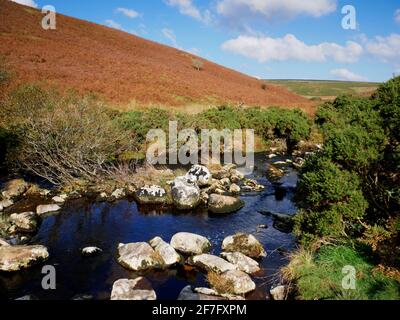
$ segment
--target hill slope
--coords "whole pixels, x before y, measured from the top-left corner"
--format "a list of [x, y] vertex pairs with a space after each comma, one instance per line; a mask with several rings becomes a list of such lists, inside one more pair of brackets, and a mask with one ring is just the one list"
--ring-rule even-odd
[[40, 11], [4, 0], [0, 0], [0, 54], [5, 55], [9, 66], [16, 74], [16, 82], [41, 82], [66, 88], [73, 88], [83, 93], [90, 91], [98, 93], [104, 98], [115, 103], [124, 104], [134, 101], [145, 105], [153, 103], [177, 106], [192, 103], [219, 103], [223, 102], [242, 103], [249, 105], [271, 106], [272, 105], [310, 107], [310, 101], [279, 86], [268, 84], [265, 90], [261, 87], [261, 81], [202, 59], [205, 68], [200, 72], [193, 67], [193, 59], [200, 59], [188, 53], [134, 36], [130, 34], [92, 23], [57, 14], [57, 30], [46, 31], [41, 28], [41, 20], [43, 16]]

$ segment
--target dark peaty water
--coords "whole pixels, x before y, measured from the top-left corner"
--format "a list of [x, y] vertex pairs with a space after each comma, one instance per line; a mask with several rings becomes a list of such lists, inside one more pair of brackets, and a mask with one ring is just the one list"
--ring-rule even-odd
[[[258, 168], [253, 176], [266, 187], [262, 193], [241, 194], [246, 206], [238, 212], [227, 215], [213, 215], [203, 210], [185, 213], [172, 211], [162, 212], [147, 208], [139, 208], [136, 203], [125, 200], [114, 203], [89, 203], [84, 199], [67, 203], [59, 214], [46, 218], [43, 222], [37, 235], [33, 238], [32, 243], [45, 245], [49, 248], [50, 257], [46, 264], [56, 266], [56, 290], [43, 290], [41, 284], [43, 276], [41, 272], [42, 265], [13, 274], [0, 274], [0, 299], [12, 299], [31, 294], [41, 299], [71, 299], [79, 295], [89, 295], [96, 299], [109, 299], [113, 282], [121, 278], [134, 278], [140, 274], [126, 270], [116, 262], [118, 243], [147, 241], [156, 236], [160, 236], [168, 242], [174, 234], [182, 231], [195, 233], [205, 236], [212, 242], [212, 254], [220, 254], [222, 240], [227, 236], [238, 232], [253, 233], [267, 250], [268, 256], [261, 261], [263, 271], [253, 277], [258, 289], [247, 298], [252, 299], [266, 299], [267, 293], [271, 285], [278, 281], [276, 272], [287, 261], [283, 252], [292, 250], [294, 245], [294, 237], [290, 234], [280, 232], [274, 228], [272, 217], [259, 214], [260, 210], [290, 214], [295, 214], [297, 209], [292, 201], [293, 193], [298, 175], [292, 171], [281, 180], [287, 192], [275, 194], [275, 188], [264, 176], [267, 161], [264, 155], [258, 155], [256, 163]], [[159, 299], [176, 300], [182, 288], [189, 284], [193, 286], [207, 286], [205, 276], [200, 272], [179, 268], [166, 271], [141, 273], [151, 281]], [[88, 258], [81, 255], [81, 249], [87, 246], [99, 246], [104, 252], [97, 256]], [[260, 225], [268, 225], [267, 229], [256, 229]]]

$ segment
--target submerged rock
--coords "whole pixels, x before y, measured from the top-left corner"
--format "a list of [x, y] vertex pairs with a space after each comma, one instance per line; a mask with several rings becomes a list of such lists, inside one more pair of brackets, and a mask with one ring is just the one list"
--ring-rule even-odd
[[238, 296], [230, 294], [221, 294], [216, 291], [216, 290], [208, 288], [199, 287], [194, 289], [194, 292], [205, 295], [210, 296], [214, 296], [219, 297], [223, 299], [232, 300], [245, 300], [242, 296]]
[[209, 252], [210, 248], [211, 248], [211, 244], [208, 239], [202, 236], [196, 234], [184, 232], [176, 233], [172, 238], [170, 243], [173, 248], [178, 251], [186, 255], [198, 255]]
[[156, 237], [152, 239], [149, 242], [151, 246], [162, 258], [166, 266], [168, 267], [181, 263], [183, 259], [182, 258], [171, 245], [166, 242], [161, 238], [160, 237]]
[[219, 275], [213, 273], [211, 278], [209, 274], [208, 279], [212, 288], [216, 290], [218, 293], [223, 294], [244, 295], [256, 289], [255, 283], [253, 282], [248, 274], [242, 271], [236, 270], [231, 270], [223, 273]]
[[23, 179], [15, 179], [8, 181], [5, 185], [2, 194], [3, 198], [6, 199], [10, 200], [17, 199], [24, 194], [27, 190], [29, 186]]
[[17, 301], [26, 301], [39, 300], [35, 295], [30, 294], [14, 299]]
[[259, 183], [255, 180], [251, 179], [245, 179], [244, 183], [243, 181], [244, 186], [243, 190], [250, 191], [256, 191], [258, 192], [263, 190], [266, 188], [262, 185], [258, 184]]
[[220, 195], [216, 194], [211, 194], [208, 202], [209, 210], [213, 213], [220, 213], [222, 214], [229, 213], [237, 211], [243, 207], [245, 202], [241, 200], [241, 199], [229, 196]]
[[38, 263], [46, 260], [49, 256], [47, 248], [41, 245], [34, 245], [30, 246], [0, 246], [0, 271], [10, 272], [14, 271], [18, 271], [32, 266]]
[[134, 195], [135, 199], [139, 204], [146, 205], [163, 205], [168, 203], [168, 197], [167, 193], [165, 189], [161, 187], [156, 185], [151, 185], [153, 186], [146, 186], [141, 188], [136, 191]]
[[224, 239], [222, 245], [222, 250], [226, 252], [239, 252], [249, 257], [254, 258], [266, 257], [266, 253], [265, 250], [261, 244], [253, 235], [240, 233], [233, 235], [229, 236]]
[[27, 212], [23, 213], [15, 213], [10, 215], [10, 222], [14, 225], [17, 232], [28, 232], [26, 233], [34, 232], [37, 230], [38, 226], [38, 218], [36, 213], [32, 212]]
[[267, 175], [269, 179], [269, 180], [273, 181], [277, 181], [281, 179], [284, 175], [284, 171], [281, 169], [280, 169], [273, 165], [268, 166]]
[[213, 300], [226, 300], [228, 299], [217, 295], [209, 295], [201, 293], [195, 292], [189, 284], [188, 286], [184, 287], [180, 293], [178, 299], [179, 300], [199, 301], [204, 300], [208, 301]]
[[187, 179], [201, 187], [209, 185], [211, 182], [212, 176], [208, 168], [204, 166], [200, 165], [194, 165], [187, 173], [185, 177]]
[[41, 205], [37, 206], [36, 211], [36, 212], [38, 215], [42, 215], [47, 213], [56, 212], [62, 209], [61, 208], [59, 205], [55, 204], [49, 204], [45, 205]]
[[172, 196], [174, 204], [178, 209], [185, 210], [194, 209], [199, 205], [200, 201], [200, 190], [198, 186], [194, 183], [189, 180], [185, 177], [181, 176], [176, 178], [173, 183], [171, 188], [172, 192]]
[[245, 272], [249, 274], [252, 274], [257, 272], [260, 271], [259, 263], [256, 261], [247, 256], [240, 252], [234, 252], [232, 253], [228, 252], [224, 252], [220, 254], [222, 257], [237, 267], [238, 270]]
[[161, 256], [153, 250], [153, 249], [148, 243], [142, 242], [137, 243], [120, 244], [118, 248], [119, 257], [118, 258], [118, 262], [123, 266], [134, 271], [138, 271], [152, 269], [160, 269], [164, 267], [164, 262]]
[[275, 300], [286, 300], [286, 286], [282, 285], [280, 285], [274, 288], [271, 288], [270, 293], [272, 299]]
[[82, 255], [87, 256], [93, 256], [101, 253], [102, 251], [103, 250], [97, 247], [91, 246], [90, 247], [86, 247], [82, 249]]
[[295, 218], [291, 215], [278, 213], [272, 213], [272, 216], [274, 220], [273, 227], [278, 230], [284, 233], [288, 233], [292, 232], [294, 226], [294, 222], [293, 218]]
[[189, 259], [189, 263], [199, 268], [208, 272], [214, 272], [219, 274], [230, 270], [236, 270], [237, 268], [236, 266], [217, 256], [212, 255], [208, 254], [200, 254], [202, 255], [197, 255], [192, 257]]
[[149, 281], [143, 277], [139, 277], [135, 279], [120, 279], [114, 282], [111, 294], [111, 300], [156, 300], [157, 296], [151, 285]]

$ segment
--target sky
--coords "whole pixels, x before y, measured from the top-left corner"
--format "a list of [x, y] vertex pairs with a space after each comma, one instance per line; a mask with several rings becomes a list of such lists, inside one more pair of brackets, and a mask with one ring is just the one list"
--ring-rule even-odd
[[337, 0], [79, 0], [11, 0], [16, 2], [39, 8], [48, 5], [54, 5], [56, 12], [115, 28], [198, 55], [206, 59], [258, 78], [267, 79], [324, 79], [379, 82], [388, 80], [395, 74], [400, 74], [400, 0], [351, 0], [347, 1]]

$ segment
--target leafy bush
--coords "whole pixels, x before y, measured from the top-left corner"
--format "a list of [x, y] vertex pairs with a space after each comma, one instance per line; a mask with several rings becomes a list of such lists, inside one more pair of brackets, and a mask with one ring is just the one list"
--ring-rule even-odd
[[311, 122], [304, 112], [297, 110], [282, 110], [279, 114], [275, 129], [275, 136], [279, 138], [285, 138], [287, 143], [288, 149], [288, 153], [292, 153], [292, 152], [299, 141], [302, 139], [308, 138], [311, 132]]
[[301, 174], [298, 186], [298, 197], [303, 199], [303, 207], [308, 208], [299, 212], [295, 219], [295, 233], [302, 237], [303, 243], [307, 243], [320, 237], [343, 237], [348, 233], [354, 231], [354, 225], [358, 220], [362, 218], [368, 205], [360, 188], [360, 180], [356, 174], [343, 170], [327, 158], [317, 156], [311, 158], [307, 163]]
[[301, 201], [302, 210], [296, 219], [295, 231], [304, 245], [320, 237], [328, 237], [354, 239], [361, 241], [376, 249], [384, 263], [398, 265], [398, 259], [391, 259], [387, 252], [400, 252], [399, 233], [388, 221], [398, 221], [400, 209], [400, 177], [399, 173], [400, 163], [399, 131], [400, 117], [400, 79], [396, 78], [382, 85], [372, 99], [348, 97], [339, 97], [332, 103], [326, 103], [319, 108], [315, 120], [323, 133], [325, 142], [323, 150], [307, 160], [301, 173], [298, 191], [298, 197]]
[[120, 127], [124, 129], [132, 132], [135, 138], [135, 144], [142, 144], [146, 141], [146, 137], [149, 130], [154, 129], [161, 129], [167, 132], [168, 131], [169, 121], [171, 118], [170, 114], [165, 110], [157, 108], [151, 108], [146, 110], [140, 111], [132, 111], [124, 113], [118, 120]]

